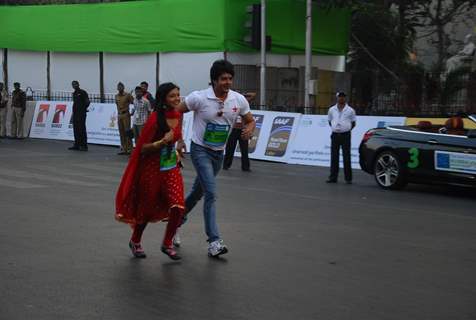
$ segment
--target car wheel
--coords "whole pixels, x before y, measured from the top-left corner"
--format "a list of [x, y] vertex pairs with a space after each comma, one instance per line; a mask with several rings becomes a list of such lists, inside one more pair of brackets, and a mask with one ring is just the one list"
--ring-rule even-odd
[[406, 181], [404, 169], [400, 161], [395, 153], [391, 151], [385, 151], [377, 155], [374, 164], [374, 176], [376, 181], [379, 186], [385, 189], [400, 189], [404, 187], [406, 183]]

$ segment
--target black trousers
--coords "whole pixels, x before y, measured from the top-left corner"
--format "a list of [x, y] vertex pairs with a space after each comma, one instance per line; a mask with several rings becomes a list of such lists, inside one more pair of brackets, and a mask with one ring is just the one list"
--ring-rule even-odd
[[74, 145], [78, 147], [87, 147], [87, 142], [86, 121], [86, 112], [74, 112], [73, 115], [73, 123], [74, 141], [75, 139]]
[[338, 176], [339, 168], [339, 154], [340, 148], [342, 148], [344, 168], [345, 181], [352, 181], [351, 155], [351, 131], [343, 133], [332, 133], [331, 138], [331, 171], [329, 179], [333, 180], [337, 180]]
[[242, 170], [249, 170], [250, 166], [250, 163], [248, 155], [248, 141], [241, 138], [242, 129], [233, 128], [228, 139], [226, 147], [224, 160], [223, 167], [227, 168], [231, 167], [233, 161], [234, 155], [236, 148], [237, 142], [239, 142], [241, 155], [241, 162]]

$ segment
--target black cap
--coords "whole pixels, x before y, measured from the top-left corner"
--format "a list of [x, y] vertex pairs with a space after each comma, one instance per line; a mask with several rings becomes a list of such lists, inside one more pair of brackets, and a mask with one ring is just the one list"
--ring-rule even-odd
[[346, 97], [346, 96], [345, 92], [341, 91], [340, 91], [336, 93], [336, 97]]

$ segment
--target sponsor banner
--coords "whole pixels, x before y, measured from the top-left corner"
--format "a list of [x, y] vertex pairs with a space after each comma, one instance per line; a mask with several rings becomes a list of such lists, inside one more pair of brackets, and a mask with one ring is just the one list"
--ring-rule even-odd
[[[297, 164], [323, 166], [330, 166], [331, 141], [330, 136], [332, 132], [329, 126], [327, 115], [302, 115], [300, 119], [299, 128], [295, 139], [292, 144], [293, 147], [289, 155], [288, 163]], [[352, 130], [351, 151], [351, 160], [353, 168], [360, 168], [359, 161], [359, 153], [358, 149], [363, 136], [366, 131], [373, 128], [384, 127], [392, 125], [402, 125], [406, 122], [404, 117], [385, 117], [363, 116], [357, 116], [356, 127]], [[340, 161], [342, 167], [342, 149], [341, 151]]]
[[117, 108], [115, 104], [97, 103], [91, 103], [89, 107], [89, 112], [87, 113], [86, 126], [88, 139], [88, 143], [120, 146], [120, 137], [118, 127], [118, 123]]
[[[53, 139], [74, 141], [74, 136], [72, 120], [72, 101], [37, 101], [35, 107], [30, 134], [31, 138]], [[86, 120], [86, 127], [88, 138], [88, 143], [120, 146], [120, 138], [118, 128], [118, 124], [117, 109], [115, 104], [95, 103], [90, 104]], [[183, 136], [189, 151], [191, 140], [191, 133], [193, 112], [184, 114], [183, 127]]]
[[66, 140], [74, 140], [72, 135], [68, 134], [70, 123], [70, 119], [72, 115], [72, 102], [48, 101], [38, 101], [35, 108], [30, 133], [30, 137], [35, 138]]
[[[256, 159], [295, 164], [326, 166], [330, 166], [330, 139], [331, 131], [328, 124], [327, 115], [303, 115], [296, 113], [261, 111], [252, 111], [256, 124], [254, 135], [249, 144], [249, 155], [250, 159]], [[50, 101], [37, 101], [29, 137], [36, 138], [67, 140], [74, 140], [72, 124], [72, 102]], [[117, 109], [115, 104], [92, 103], [89, 108], [86, 124], [89, 143], [120, 146], [120, 140], [117, 122]], [[359, 159], [358, 148], [365, 132], [369, 129], [394, 125], [404, 125], [406, 117], [391, 117], [357, 116], [357, 125], [352, 132], [352, 146], [351, 153], [353, 168], [359, 168]], [[190, 150], [193, 122], [193, 112], [184, 114], [183, 123], [183, 136], [188, 150]], [[467, 161], [472, 162], [471, 158], [462, 158], [453, 156], [452, 161], [447, 169], [451, 171], [460, 170], [473, 173], [471, 164], [461, 165]], [[442, 164], [437, 170], [446, 170]], [[241, 156], [238, 148], [235, 155]], [[435, 157], [435, 167], [438, 161]]]
[[[38, 138], [64, 140], [74, 141], [74, 137], [72, 121], [72, 102], [46, 101], [37, 101], [30, 134], [31, 138]], [[88, 138], [88, 143], [110, 145], [120, 145], [120, 140], [117, 122], [117, 109], [115, 104], [91, 103], [86, 120], [86, 127]]]
[[[249, 157], [252, 159], [266, 160], [280, 162], [287, 162], [290, 152], [292, 143], [296, 134], [301, 114], [295, 113], [276, 112], [266, 111], [251, 111], [256, 121], [256, 127], [254, 135], [249, 144]], [[241, 156], [238, 149], [234, 155]]]
[[435, 170], [454, 172], [467, 173], [472, 174], [476, 174], [476, 154], [470, 154], [460, 153], [441, 151], [435, 151]]

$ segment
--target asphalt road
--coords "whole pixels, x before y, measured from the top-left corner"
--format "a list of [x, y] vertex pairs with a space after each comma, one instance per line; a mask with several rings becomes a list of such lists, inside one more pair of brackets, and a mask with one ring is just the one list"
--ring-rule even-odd
[[[66, 150], [70, 143], [27, 139], [22, 141], [0, 140], [0, 320], [49, 319], [208, 319], [397, 319], [476, 319], [476, 198], [474, 190], [452, 187], [411, 185], [401, 192], [379, 190], [371, 176], [356, 170], [353, 185], [323, 183], [329, 173], [327, 168], [296, 166], [253, 161], [251, 173], [242, 173], [236, 160], [231, 171], [221, 172], [219, 178], [218, 220], [222, 235], [231, 251], [220, 260], [207, 258], [201, 206], [195, 209], [183, 231], [182, 262], [173, 262], [159, 251], [165, 225], [155, 224], [148, 227], [142, 242], [149, 258], [142, 260], [133, 259], [127, 246], [131, 228], [114, 220], [114, 194], [128, 158], [115, 155], [119, 149], [92, 145], [87, 153]], [[184, 175], [187, 191], [195, 174], [187, 160]]]

